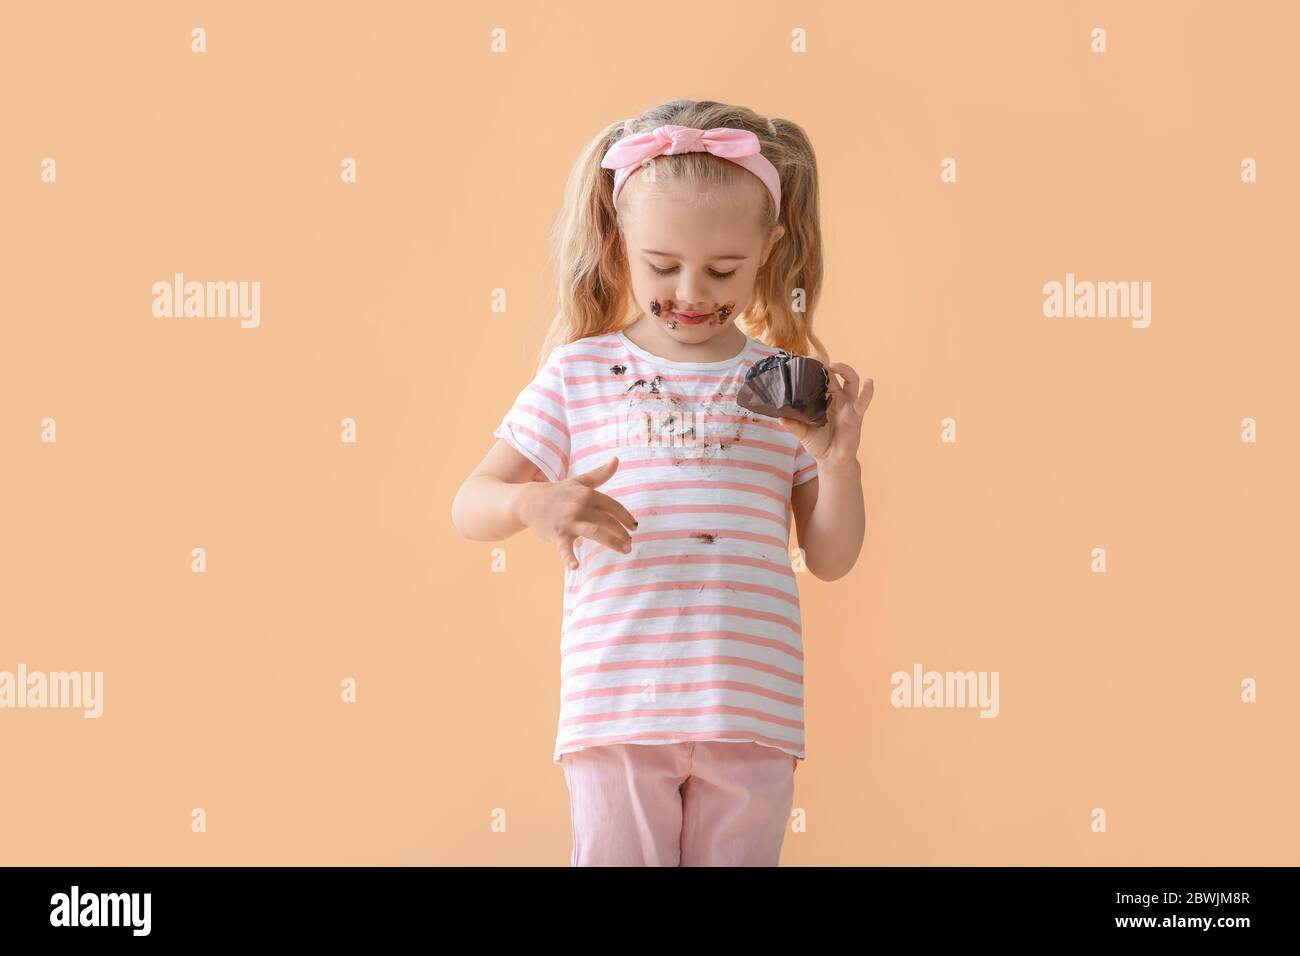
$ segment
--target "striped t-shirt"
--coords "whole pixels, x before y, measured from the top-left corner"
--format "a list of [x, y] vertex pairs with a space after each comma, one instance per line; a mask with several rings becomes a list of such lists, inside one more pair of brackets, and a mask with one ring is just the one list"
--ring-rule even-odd
[[565, 571], [560, 708], [554, 763], [566, 752], [613, 743], [656, 744], [711, 740], [756, 742], [804, 759], [802, 635], [798, 593], [789, 553], [791, 488], [817, 476], [815, 459], [777, 421], [741, 409], [734, 400], [750, 366], [777, 351], [750, 336], [739, 355], [717, 363], [675, 362], [652, 355], [620, 333], [607, 333], [557, 347], [493, 432], [531, 460], [552, 482], [591, 470], [618, 455], [616, 473], [596, 489], [620, 502], [639, 523], [628, 555], [582, 537], [574, 543], [579, 569]]

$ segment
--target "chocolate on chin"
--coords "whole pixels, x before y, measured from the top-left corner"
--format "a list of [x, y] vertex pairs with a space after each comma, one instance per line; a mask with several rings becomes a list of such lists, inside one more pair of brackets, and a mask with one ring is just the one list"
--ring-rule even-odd
[[764, 416], [792, 418], [812, 425], [823, 425], [827, 422], [829, 374], [824, 365], [814, 358], [779, 352], [757, 362], [748, 372], [744, 383], [738, 392], [736, 402], [742, 407]]

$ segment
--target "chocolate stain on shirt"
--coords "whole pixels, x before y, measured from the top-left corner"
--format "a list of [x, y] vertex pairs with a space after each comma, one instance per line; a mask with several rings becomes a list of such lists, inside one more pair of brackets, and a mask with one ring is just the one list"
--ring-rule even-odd
[[663, 381], [662, 376], [656, 375], [653, 380], [648, 382], [644, 379], [636, 379], [625, 391], [629, 393], [634, 392], [648, 400], [652, 395], [657, 402], [666, 399], [672, 404], [677, 405], [683, 404], [682, 398], [663, 390]]
[[[693, 425], [684, 427], [684, 422], [674, 429], [675, 417], [669, 416], [664, 422], [663, 433], [671, 437], [676, 430], [676, 440], [668, 443], [672, 465], [679, 466], [690, 461], [713, 472], [715, 458], [726, 453], [731, 446], [742, 442], [745, 426], [756, 421], [755, 417], [737, 408], [733, 397], [720, 390], [698, 401], [696, 415], [700, 421], [713, 414], [735, 417], [737, 421], [727, 424], [707, 425], [702, 430]], [[625, 391], [634, 395], [631, 400], [634, 404], [666, 400], [673, 405], [683, 406], [683, 399], [667, 390], [662, 374], [656, 374], [651, 381], [639, 377]], [[619, 365], [611, 367], [611, 371], [626, 370], [626, 366]], [[694, 453], [682, 450], [688, 447], [694, 448]]]

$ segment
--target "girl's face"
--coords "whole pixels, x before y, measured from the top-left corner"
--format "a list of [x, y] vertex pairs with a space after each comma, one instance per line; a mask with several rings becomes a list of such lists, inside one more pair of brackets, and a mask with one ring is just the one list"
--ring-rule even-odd
[[645, 317], [637, 323], [652, 323], [660, 333], [683, 345], [698, 345], [720, 336], [731, 336], [735, 317], [745, 310], [752, 299], [757, 273], [784, 230], [779, 225], [766, 233], [758, 222], [764, 190], [756, 178], [753, 183], [738, 183], [729, 188], [711, 187], [707, 199], [699, 195], [698, 188], [676, 181], [628, 196], [628, 214], [623, 230], [634, 296]]

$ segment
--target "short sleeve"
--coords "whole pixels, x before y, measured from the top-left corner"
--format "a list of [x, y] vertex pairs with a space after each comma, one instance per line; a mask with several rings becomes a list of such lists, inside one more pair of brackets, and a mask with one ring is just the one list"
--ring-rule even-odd
[[816, 460], [800, 442], [795, 458], [793, 467], [792, 488], [810, 480], [818, 476]]
[[570, 444], [565, 384], [558, 349], [553, 351], [545, 364], [535, 377], [518, 395], [513, 404], [492, 434], [505, 441], [530, 460], [552, 481], [562, 480], [569, 472]]

